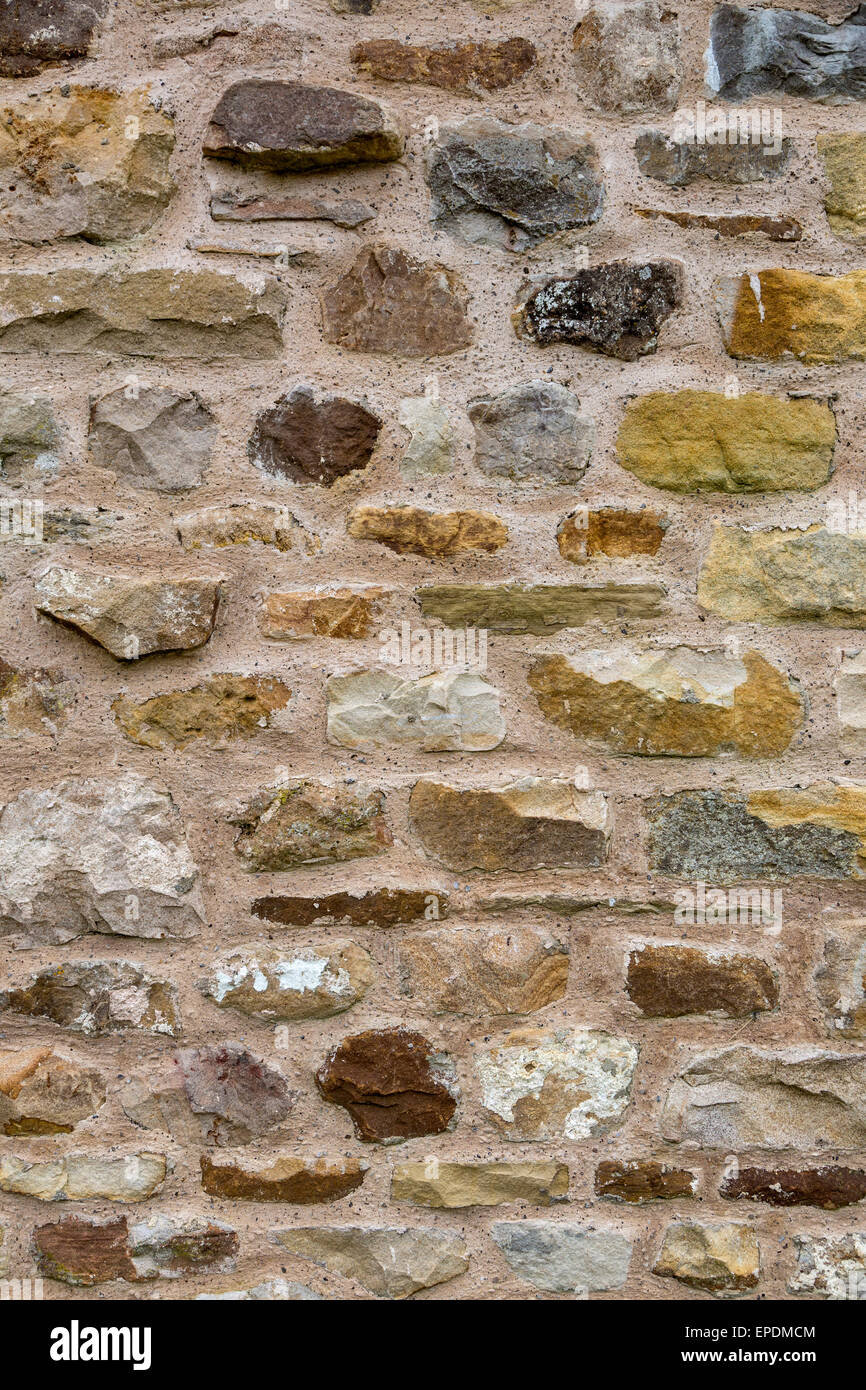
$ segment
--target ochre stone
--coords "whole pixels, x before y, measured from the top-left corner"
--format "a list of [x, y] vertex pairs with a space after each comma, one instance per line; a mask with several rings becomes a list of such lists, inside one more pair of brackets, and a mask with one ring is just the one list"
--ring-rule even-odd
[[596, 1195], [630, 1204], [640, 1204], [651, 1201], [683, 1198], [693, 1196], [696, 1188], [696, 1175], [690, 1171], [666, 1165], [654, 1160], [640, 1159], [636, 1160], [606, 1160], [599, 1163], [595, 1173], [594, 1188]]
[[440, 265], [420, 262], [409, 257], [402, 249], [379, 246], [363, 248], [351, 268], [322, 295], [324, 341], [358, 351], [413, 358], [450, 353], [469, 346], [473, 332], [467, 317], [462, 286], [454, 274]]
[[444, 584], [424, 586], [416, 594], [424, 616], [437, 618], [450, 628], [473, 627], [505, 632], [542, 634], [564, 628], [580, 627], [592, 621], [613, 623], [661, 616], [666, 591], [661, 585], [649, 583], [595, 585], [545, 584], [474, 585]]
[[438, 46], [405, 43], [394, 39], [372, 39], [354, 45], [350, 52], [350, 61], [359, 71], [381, 80], [418, 83], [453, 91], [465, 91], [475, 95], [499, 90], [517, 81], [536, 64], [536, 47], [525, 38], [512, 37], [501, 41], [464, 42]]
[[866, 359], [866, 270], [854, 270], [844, 275], [821, 275], [802, 270], [778, 268], [745, 273], [718, 281], [717, 298], [725, 349], [732, 357], [771, 361], [794, 360], [809, 364], [835, 364]]
[[329, 1159], [321, 1156], [311, 1159], [296, 1157], [279, 1157], [272, 1161], [201, 1157], [202, 1188], [210, 1195], [230, 1200], [272, 1201], [307, 1204], [336, 1201], [361, 1186], [369, 1166], [353, 1158]]
[[564, 996], [568, 973], [568, 952], [561, 942], [530, 926], [506, 928], [467, 928], [449, 927], [405, 936], [397, 951], [401, 991], [436, 1013], [472, 1015], [526, 1014], [552, 1003]]
[[520, 1201], [535, 1206], [547, 1206], [567, 1196], [570, 1172], [565, 1164], [554, 1161], [450, 1162], [431, 1157], [423, 1162], [401, 1164], [394, 1167], [391, 1184], [391, 1200], [407, 1202], [430, 1208], [449, 1209], [477, 1206], [492, 1206]]
[[185, 691], [176, 691], [158, 695], [138, 704], [125, 697], [117, 697], [110, 705], [118, 724], [128, 738], [145, 747], [182, 749], [199, 738], [221, 745], [235, 738], [252, 738], [271, 725], [273, 715], [286, 707], [292, 693], [278, 678], [261, 676], [215, 675], [202, 684]]
[[613, 558], [625, 558], [641, 555], [655, 555], [658, 551], [669, 525], [668, 521], [658, 513], [650, 509], [630, 510], [623, 508], [609, 508], [593, 509], [584, 508], [564, 519], [559, 525], [556, 535], [558, 548], [563, 558], [575, 564], [585, 564], [599, 554]]
[[866, 137], [861, 133], [850, 132], [831, 134], [819, 134], [816, 141], [818, 153], [824, 166], [824, 172], [829, 185], [824, 204], [831, 230], [838, 236], [859, 242], [866, 240]]
[[209, 507], [174, 517], [174, 522], [181, 542], [186, 549], [217, 548], [258, 543], [283, 552], [299, 548], [302, 540], [307, 553], [313, 553], [321, 547], [318, 538], [305, 531], [301, 523], [282, 505], [259, 503], [235, 503], [225, 507]]
[[721, 1013], [729, 1017], [746, 1017], [777, 1008], [779, 999], [778, 979], [766, 962], [757, 957], [710, 952], [679, 945], [646, 945], [630, 953], [627, 971], [627, 994], [640, 1010], [649, 1017], [676, 1017], [692, 1014]]
[[100, 1073], [54, 1052], [51, 1047], [43, 1046], [16, 1050], [0, 1050], [0, 1133], [11, 1137], [70, 1133], [78, 1123], [95, 1114], [106, 1100], [105, 1084]]
[[380, 853], [393, 842], [384, 817], [384, 795], [376, 790], [365, 792], [351, 784], [330, 786], [321, 782], [299, 780], [280, 788], [262, 791], [229, 819], [239, 827], [235, 848], [249, 869], [255, 871], [277, 871], [307, 864], [339, 862]]
[[74, 961], [43, 969], [25, 985], [11, 988], [0, 994], [0, 1010], [36, 1018], [46, 1018], [59, 1025], [89, 1036], [100, 1036], [134, 1030], [172, 1036], [181, 1030], [174, 987], [148, 974], [132, 962], [113, 960], [109, 962], [91, 961]]
[[661, 1251], [653, 1267], [653, 1274], [675, 1278], [693, 1287], [719, 1292], [750, 1289], [757, 1284], [761, 1269], [760, 1250], [755, 1232], [749, 1227], [735, 1224], [715, 1225], [700, 1225], [693, 1223], [674, 1223], [666, 1230]]
[[315, 1078], [325, 1100], [346, 1107], [354, 1123], [357, 1137], [364, 1142], [387, 1142], [440, 1133], [452, 1127], [459, 1095], [451, 1058], [436, 1052], [431, 1043], [420, 1034], [401, 1028], [368, 1031], [346, 1038], [331, 1050]]
[[866, 535], [839, 534], [814, 524], [804, 529], [751, 529], [717, 524], [698, 578], [698, 603], [707, 610], [733, 622], [759, 622], [774, 626], [794, 622], [819, 622], [831, 627], [866, 628]]
[[263, 636], [277, 641], [292, 641], [312, 637], [324, 637], [340, 639], [363, 639], [371, 635], [372, 626], [379, 614], [380, 602], [386, 591], [373, 585], [365, 589], [339, 588], [329, 591], [272, 592], [264, 594], [259, 612], [259, 626]]
[[491, 513], [476, 511], [436, 513], [410, 506], [400, 506], [388, 508], [362, 505], [353, 510], [347, 521], [347, 533], [355, 539], [378, 541], [399, 554], [416, 554], [431, 558], [445, 558], [469, 551], [493, 552], [504, 546], [508, 538], [508, 527]]
[[17, 668], [0, 657], [0, 737], [16, 738], [22, 735], [56, 734], [67, 719], [67, 709], [73, 698], [70, 687], [61, 672], [54, 670]]

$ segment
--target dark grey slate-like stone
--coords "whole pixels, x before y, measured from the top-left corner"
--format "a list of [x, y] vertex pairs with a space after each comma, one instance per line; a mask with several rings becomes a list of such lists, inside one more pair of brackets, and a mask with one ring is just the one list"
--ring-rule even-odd
[[671, 261], [633, 263], [617, 261], [582, 270], [572, 277], [553, 279], [533, 290], [515, 312], [514, 321], [517, 335], [544, 345], [566, 342], [580, 345], [622, 360], [631, 361], [656, 350], [660, 328], [682, 300], [683, 274], [681, 264]]
[[468, 413], [475, 430], [476, 445], [475, 462], [485, 474], [522, 481], [533, 480], [561, 483], [576, 482], [585, 474], [595, 439], [595, 426], [590, 418], [580, 413], [580, 402], [574, 394], [556, 382], [536, 380], [512, 387], [498, 395], [479, 398], [470, 403]]
[[724, 99], [738, 101], [773, 91], [822, 101], [835, 102], [866, 99], [866, 4], [860, 4], [847, 19], [836, 25], [807, 11], [757, 7], [719, 6], [712, 15], [707, 63], [707, 84]]
[[693, 143], [674, 141], [659, 130], [643, 131], [635, 141], [635, 153], [640, 171], [645, 176], [675, 187], [684, 187], [702, 178], [722, 185], [746, 185], [763, 181], [775, 181], [787, 173], [794, 151], [794, 142], [788, 137], [784, 137], [777, 152], [771, 145], [753, 143], [719, 144]]
[[44, 64], [86, 56], [96, 25], [107, 9], [107, 0], [3, 0], [0, 4], [0, 77], [28, 76], [39, 71]]

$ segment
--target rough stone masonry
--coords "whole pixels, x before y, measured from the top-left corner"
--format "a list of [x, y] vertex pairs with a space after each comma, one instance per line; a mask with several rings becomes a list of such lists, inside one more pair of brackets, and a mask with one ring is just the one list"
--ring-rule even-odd
[[854, 2], [737, 6], [692, 0], [492, 0], [2, 0], [0, 31], [0, 1279], [43, 1278], [50, 1299], [497, 1300], [840, 1299], [866, 1274], [866, 338], [866, 29]]

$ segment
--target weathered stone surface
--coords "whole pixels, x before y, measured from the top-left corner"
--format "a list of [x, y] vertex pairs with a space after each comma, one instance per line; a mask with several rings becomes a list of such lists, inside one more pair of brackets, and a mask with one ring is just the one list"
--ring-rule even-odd
[[679, 56], [680, 28], [678, 15], [656, 0], [638, 0], [634, 3], [612, 4], [595, 0], [588, 10], [583, 13], [573, 35], [578, 92], [582, 100], [593, 109], [629, 115], [648, 110], [673, 109], [676, 104], [684, 72]]
[[525, 38], [511, 37], [498, 42], [490, 41], [454, 43], [440, 46], [405, 43], [395, 39], [372, 39], [354, 45], [350, 52], [350, 61], [361, 72], [382, 80], [416, 83], [474, 95], [500, 90], [519, 80], [535, 65], [537, 57], [535, 46]]
[[436, 1012], [472, 1015], [528, 1014], [564, 997], [568, 972], [568, 948], [538, 928], [518, 927], [442, 928], [406, 936], [397, 950], [401, 992]]
[[95, 30], [107, 7], [107, 0], [65, 0], [59, 5], [56, 0], [17, 0], [3, 5], [0, 11], [0, 77], [29, 76], [39, 71], [43, 65], [86, 56]]
[[30, 734], [56, 734], [67, 718], [67, 707], [73, 700], [72, 689], [60, 671], [16, 668], [0, 657], [0, 738], [15, 738]]
[[360, 1187], [366, 1175], [368, 1165], [354, 1158], [329, 1159], [323, 1156], [305, 1158], [282, 1156], [272, 1160], [252, 1160], [203, 1157], [201, 1158], [202, 1188], [210, 1195], [232, 1200], [274, 1201], [307, 1204], [336, 1201]]
[[305, 170], [372, 161], [397, 160], [403, 152], [404, 138], [387, 112], [375, 102], [347, 91], [295, 82], [248, 79], [231, 85], [215, 107], [203, 145], [204, 154], [259, 168], [293, 173]]
[[691, 790], [653, 797], [643, 803], [649, 829], [648, 850], [651, 867], [666, 873], [718, 884], [736, 879], [782, 879], [804, 874], [821, 879], [861, 878], [866, 870], [866, 786], [824, 783], [802, 788], [785, 788], [741, 793]]
[[680, 262], [662, 261], [635, 264], [620, 260], [578, 271], [573, 277], [547, 280], [542, 286], [530, 287], [512, 314], [516, 335], [542, 346], [561, 343], [575, 344], [624, 361], [633, 361], [656, 350], [662, 326], [682, 301], [684, 278]]
[[349, 270], [334, 284], [325, 290], [322, 297], [324, 341], [349, 349], [412, 358], [451, 353], [470, 345], [473, 331], [468, 320], [462, 284], [452, 272], [435, 263], [423, 263], [409, 257], [402, 249], [382, 246], [364, 247]]
[[860, 1299], [866, 1274], [866, 1232], [857, 1231], [839, 1235], [822, 1237], [794, 1236], [797, 1249], [797, 1263], [795, 1272], [788, 1285], [789, 1292], [811, 1294], [835, 1300]]
[[47, 967], [31, 977], [28, 983], [0, 992], [0, 1010], [36, 1018], [46, 1018], [72, 1031], [91, 1036], [101, 1036], [134, 1030], [172, 1036], [181, 1031], [175, 986], [145, 972], [140, 966], [128, 961], [115, 959], [110, 961], [70, 961], [58, 966]]
[[667, 519], [651, 509], [631, 510], [620, 508], [591, 509], [584, 507], [563, 520], [557, 529], [557, 545], [563, 558], [575, 564], [585, 564], [598, 555], [620, 558], [642, 555], [656, 555], [669, 525]]
[[642, 482], [676, 492], [714, 491], [735, 493], [813, 490], [826, 483], [832, 471], [836, 434], [835, 416], [828, 403], [803, 397], [782, 399], [754, 391], [729, 399], [723, 393], [689, 390], [674, 392], [653, 392], [630, 400], [617, 437], [617, 461]]
[[658, 583], [596, 585], [566, 584], [461, 585], [457, 584], [428, 585], [415, 593], [424, 616], [438, 618], [449, 628], [472, 627], [508, 632], [545, 634], [562, 628], [579, 627], [594, 620], [616, 622], [657, 617], [662, 613], [666, 591]]
[[240, 197], [229, 191], [224, 191], [211, 197], [210, 214], [213, 221], [232, 221], [251, 222], [263, 220], [311, 221], [318, 220], [331, 222], [340, 227], [354, 228], [374, 218], [375, 210], [366, 204], [352, 199], [333, 201], [325, 199], [294, 196], [256, 196]]
[[371, 670], [330, 677], [326, 684], [328, 741], [338, 746], [364, 751], [404, 745], [427, 751], [481, 751], [496, 748], [505, 737], [505, 724], [500, 711], [500, 693], [477, 672], [448, 671], [416, 679], [407, 679], [393, 671]]
[[187, 1274], [228, 1270], [232, 1269], [239, 1242], [236, 1233], [224, 1224], [197, 1219], [187, 1220], [158, 1215], [129, 1227], [126, 1217], [102, 1219], [71, 1217], [35, 1228], [33, 1236], [33, 1246], [39, 1271], [46, 1276], [74, 1286], [91, 1286], [119, 1279], [134, 1283], [162, 1278], [174, 1279]]
[[668, 221], [687, 230], [700, 230], [711, 231], [723, 238], [732, 238], [748, 235], [762, 235], [775, 242], [796, 242], [801, 240], [803, 233], [802, 223], [793, 217], [745, 213], [733, 214], [703, 214], [680, 210], [633, 207], [635, 215], [654, 220]]
[[169, 579], [156, 572], [119, 573], [111, 574], [54, 566], [45, 571], [35, 584], [36, 609], [81, 632], [121, 660], [136, 660], [153, 652], [187, 650], [203, 645], [213, 632], [223, 579], [203, 574], [179, 574]]
[[453, 1126], [459, 1093], [453, 1064], [448, 1056], [438, 1052], [424, 1036], [403, 1028], [367, 1031], [348, 1037], [330, 1051], [315, 1077], [323, 1099], [346, 1108], [352, 1118], [357, 1138], [365, 1142], [397, 1142], [422, 1135], [442, 1133]]
[[518, 253], [553, 233], [591, 224], [600, 219], [604, 190], [597, 150], [587, 138], [579, 139], [563, 131], [534, 124], [510, 125], [489, 116], [472, 116], [455, 125], [443, 127], [427, 153], [427, 179], [431, 192], [431, 217], [434, 227], [467, 243], [495, 246]]
[[297, 780], [277, 789], [265, 789], [229, 818], [239, 829], [235, 844], [238, 853], [251, 871], [277, 871], [307, 864], [340, 862], [381, 853], [393, 842], [384, 817], [384, 796], [382, 791], [357, 789], [353, 783], [331, 785], [307, 780]]
[[672, 1223], [666, 1230], [662, 1248], [653, 1266], [653, 1274], [675, 1278], [693, 1287], [719, 1292], [745, 1290], [757, 1285], [761, 1269], [760, 1248], [753, 1228], [736, 1224], [702, 1225], [695, 1223]]
[[371, 585], [365, 589], [343, 588], [324, 590], [267, 593], [263, 596], [259, 616], [259, 626], [263, 636], [274, 640], [291, 641], [314, 637], [324, 637], [340, 639], [362, 639], [371, 636], [373, 622], [379, 615], [380, 601], [386, 593], [383, 589]]
[[776, 148], [765, 144], [739, 142], [735, 144], [698, 142], [694, 143], [672, 139], [659, 130], [642, 131], [635, 141], [635, 152], [640, 172], [645, 176], [675, 187], [683, 187], [700, 180], [735, 186], [779, 179], [787, 173], [794, 151], [794, 142], [785, 136]]
[[807, 1152], [826, 1147], [836, 1149], [863, 1148], [866, 1134], [866, 1056], [837, 1054], [804, 1047], [775, 1052], [739, 1045], [696, 1057], [673, 1083], [664, 1106], [660, 1127], [666, 1139], [729, 1152], [750, 1148], [789, 1149]]
[[435, 890], [379, 889], [360, 893], [340, 892], [313, 897], [283, 895], [258, 898], [251, 905], [252, 915], [288, 926], [338, 926], [387, 927], [409, 925], [419, 920], [438, 920], [449, 915], [449, 895]]
[[50, 1046], [0, 1051], [0, 1134], [16, 1137], [72, 1132], [76, 1125], [96, 1113], [105, 1101], [106, 1092], [101, 1074], [55, 1052]]
[[145, 1152], [113, 1157], [100, 1153], [75, 1153], [41, 1161], [8, 1154], [0, 1155], [0, 1191], [47, 1201], [78, 1200], [105, 1200], [119, 1202], [132, 1202], [147, 1199], [163, 1184], [167, 1170], [165, 1155]]
[[694, 1195], [698, 1178], [693, 1172], [646, 1159], [633, 1160], [607, 1160], [600, 1162], [595, 1172], [594, 1187], [595, 1195], [630, 1204], [642, 1204], [650, 1201], [685, 1198]]
[[816, 143], [829, 187], [825, 195], [824, 204], [831, 230], [838, 236], [858, 242], [866, 241], [866, 137], [862, 134], [852, 132], [835, 134], [819, 134]]
[[685, 1015], [719, 1013], [729, 1017], [745, 1017], [777, 1008], [779, 1001], [778, 978], [766, 962], [758, 957], [703, 950], [685, 946], [648, 944], [631, 951], [628, 962], [626, 988], [631, 1001], [648, 1017], [677, 1017]]
[[866, 1039], [866, 922], [857, 919], [847, 922], [840, 922], [827, 931], [824, 942], [823, 953], [815, 974], [816, 991], [825, 1016], [828, 1032], [857, 1040]]
[[431, 1156], [426, 1161], [394, 1165], [391, 1184], [391, 1200], [408, 1202], [425, 1207], [450, 1209], [477, 1206], [492, 1206], [519, 1201], [535, 1206], [547, 1206], [566, 1197], [569, 1183], [569, 1173], [566, 1165], [555, 1161], [493, 1162], [445, 1162]]
[[153, 92], [141, 89], [121, 94], [103, 89], [65, 86], [58, 90], [29, 95], [23, 100], [0, 109], [0, 235], [19, 241], [37, 243], [78, 236], [95, 243], [113, 242], [134, 237], [150, 228], [166, 207], [176, 189], [168, 169], [174, 145], [173, 121]]
[[577, 790], [571, 781], [528, 777], [498, 789], [475, 789], [454, 787], [431, 781], [417, 781], [410, 794], [410, 827], [430, 855], [452, 869], [519, 872], [548, 866], [582, 868], [597, 866], [606, 860], [611, 830], [611, 818], [607, 800], [600, 792]]
[[70, 778], [44, 790], [27, 789], [5, 805], [0, 816], [0, 934], [17, 933], [31, 943], [63, 943], [90, 932], [156, 938], [193, 936], [203, 917], [197, 866], [187, 845], [182, 817], [167, 788], [130, 770], [115, 781]]
[[250, 460], [265, 473], [297, 483], [329, 486], [338, 479], [366, 466], [370, 459], [382, 424], [381, 419], [363, 405], [340, 397], [329, 397], [317, 402], [311, 389], [302, 386], [283, 396], [270, 408], [259, 415], [247, 449]]
[[468, 413], [475, 430], [475, 463], [487, 476], [508, 478], [516, 481], [573, 484], [583, 478], [595, 444], [595, 425], [591, 418], [580, 413], [580, 402], [574, 394], [554, 381], [534, 380], [505, 390], [498, 395], [481, 397], [470, 402]]
[[408, 505], [381, 507], [364, 504], [354, 508], [347, 519], [347, 534], [357, 539], [377, 541], [399, 554], [417, 554], [429, 558], [446, 558], [469, 551], [495, 552], [507, 543], [509, 527], [495, 515], [481, 511], [432, 512]]
[[835, 364], [866, 359], [866, 269], [836, 276], [782, 268], [772, 268], [719, 279], [715, 294], [725, 350], [733, 357], [749, 360], [800, 361], [806, 364]]
[[256, 1285], [215, 1294], [205, 1293], [196, 1295], [194, 1301], [323, 1301], [322, 1295], [299, 1282], [276, 1279], [262, 1282]]
[[749, 651], [737, 658], [723, 652], [690, 647], [644, 650], [626, 649], [584, 650], [576, 655], [541, 655], [530, 668], [528, 681], [546, 718], [586, 741], [622, 754], [650, 756], [712, 756], [731, 751], [743, 757], [770, 757], [782, 753], [805, 718], [803, 697], [787, 677], [757, 652]]
[[11, 272], [0, 276], [0, 352], [23, 353], [36, 352], [182, 358], [272, 358], [282, 354], [281, 326], [285, 309], [285, 292], [278, 281], [261, 276], [249, 286], [231, 272], [162, 268], [121, 272], [60, 268], [51, 271]]
[[144, 747], [183, 749], [196, 740], [203, 739], [221, 746], [234, 739], [255, 737], [264, 729], [285, 727], [279, 716], [291, 698], [292, 691], [276, 677], [218, 674], [187, 690], [166, 692], [139, 703], [121, 695], [110, 704], [116, 720], [127, 737]]
[[292, 1110], [296, 1098], [281, 1072], [236, 1043], [185, 1049], [146, 1066], [140, 1074], [132, 1076], [119, 1094], [126, 1117], [141, 1127], [170, 1133], [175, 1142], [188, 1145], [226, 1146], [250, 1143], [266, 1133], [280, 1130]]
[[401, 475], [411, 482], [431, 475], [451, 474], [455, 465], [457, 442], [456, 432], [447, 412], [438, 401], [425, 396], [403, 398], [399, 404], [399, 423], [411, 432], [410, 444], [400, 460]]
[[840, 730], [840, 748], [843, 753], [852, 756], [861, 756], [866, 750], [866, 653], [859, 651], [842, 651], [838, 672], [835, 679], [836, 707]]
[[726, 100], [740, 101], [768, 92], [782, 92], [795, 96], [833, 102], [866, 98], [866, 35], [859, 6], [845, 21], [832, 23], [807, 11], [760, 6], [744, 8], [722, 3], [714, 10], [710, 24], [710, 44], [707, 54], [707, 86]]
[[56, 473], [59, 467], [58, 451], [60, 436], [50, 400], [42, 397], [18, 392], [2, 391], [0, 395], [0, 479], [3, 483], [14, 485], [25, 482], [44, 481]]
[[117, 480], [139, 489], [171, 493], [194, 487], [201, 482], [217, 436], [217, 426], [211, 412], [194, 392], [180, 393], [169, 389], [142, 385], [134, 392], [122, 387], [91, 403], [88, 443], [91, 462], [114, 473]]
[[698, 579], [698, 601], [705, 609], [731, 621], [760, 622], [773, 626], [793, 622], [820, 622], [832, 627], [866, 628], [866, 536], [842, 534], [815, 525], [805, 528], [751, 530], [744, 527], [717, 525]]
[[476, 1048], [474, 1064], [480, 1082], [480, 1103], [506, 1139], [516, 1141], [577, 1140], [604, 1133], [616, 1126], [630, 1102], [632, 1085], [639, 1050], [628, 1040], [602, 1031], [559, 1029], [555, 1032], [527, 1028], [507, 1034], [501, 1043]]
[[739, 1168], [735, 1173], [725, 1176], [719, 1188], [721, 1197], [732, 1200], [745, 1199], [762, 1202], [778, 1207], [813, 1206], [828, 1210], [836, 1210], [861, 1201], [866, 1195], [866, 1171], [842, 1167], [826, 1166], [817, 1168], [787, 1169], [753, 1167]]
[[284, 552], [302, 547], [308, 555], [320, 549], [320, 541], [295, 518], [284, 505], [261, 502], [239, 502], [223, 506], [207, 507], [177, 516], [173, 519], [181, 542], [186, 549], [223, 548], [238, 545], [260, 544]]
[[275, 1233], [278, 1241], [288, 1251], [345, 1277], [356, 1280], [362, 1287], [379, 1296], [399, 1299], [408, 1297], [420, 1290], [447, 1282], [465, 1272], [469, 1266], [468, 1251], [458, 1232], [442, 1228], [345, 1227], [300, 1227]]
[[552, 1292], [603, 1291], [622, 1287], [627, 1278], [632, 1249], [631, 1243], [621, 1233], [541, 1220], [496, 1223], [491, 1226], [491, 1236], [516, 1274], [538, 1288]]
[[232, 1007], [244, 1013], [271, 1019], [303, 1020], [309, 1018], [325, 1018], [343, 1012], [363, 998], [374, 979], [374, 967], [369, 953], [352, 940], [334, 939], [320, 946], [288, 947], [281, 949], [265, 944], [239, 945], [219, 954], [214, 961], [209, 976], [202, 986], [204, 992], [222, 1007]]

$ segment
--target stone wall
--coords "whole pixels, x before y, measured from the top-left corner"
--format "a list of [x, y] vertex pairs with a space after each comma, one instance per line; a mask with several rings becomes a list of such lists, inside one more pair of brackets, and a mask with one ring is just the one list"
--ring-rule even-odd
[[862, 1297], [866, 1283], [866, 912], [866, 503], [860, 458], [866, 342], [866, 44], [835, 0], [792, 9], [543, 0], [306, 0], [201, 4], [170, 0], [18, 0], [0, 5], [0, 447], [2, 490], [0, 722], [0, 1268], [7, 1281], [41, 1277], [47, 1298], [656, 1299]]

